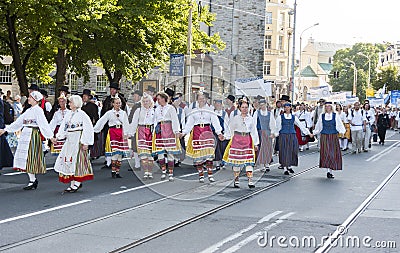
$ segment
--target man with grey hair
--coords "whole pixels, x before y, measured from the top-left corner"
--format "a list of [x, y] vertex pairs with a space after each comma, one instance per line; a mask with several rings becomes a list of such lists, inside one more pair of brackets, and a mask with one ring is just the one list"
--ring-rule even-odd
[[364, 138], [364, 134], [366, 130], [366, 114], [364, 110], [360, 109], [360, 105], [359, 101], [354, 103], [354, 108], [349, 111], [348, 119], [350, 124], [352, 140], [353, 148], [353, 153], [360, 153], [362, 148], [362, 143]]

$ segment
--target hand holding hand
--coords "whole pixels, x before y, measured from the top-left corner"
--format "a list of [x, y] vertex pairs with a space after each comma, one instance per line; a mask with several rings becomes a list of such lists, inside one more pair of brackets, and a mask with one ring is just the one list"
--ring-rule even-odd
[[254, 146], [254, 150], [257, 151], [258, 151], [258, 146]]
[[4, 129], [0, 129], [0, 136], [2, 136], [6, 131]]
[[53, 138], [50, 139], [53, 144], [55, 144], [57, 140], [57, 139], [53, 137]]
[[219, 134], [218, 137], [220, 141], [222, 141], [226, 138], [222, 135], [224, 134]]
[[309, 137], [312, 138], [314, 137], [314, 134], [310, 134]]
[[88, 145], [86, 145], [82, 144], [82, 148], [84, 151], [88, 150]]

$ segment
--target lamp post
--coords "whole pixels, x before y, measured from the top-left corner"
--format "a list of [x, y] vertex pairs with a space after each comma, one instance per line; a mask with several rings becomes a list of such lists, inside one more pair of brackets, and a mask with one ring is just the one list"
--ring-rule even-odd
[[346, 61], [352, 64], [353, 66], [354, 71], [353, 78], [353, 96], [356, 96], [357, 88], [357, 70], [355, 62], [346, 58], [345, 61]]
[[366, 57], [368, 60], [368, 76], [367, 85], [368, 89], [372, 88], [370, 87], [371, 71], [371, 60], [370, 56], [366, 55], [361, 52], [356, 53], [361, 56]]
[[190, 4], [189, 14], [188, 21], [188, 26], [187, 45], [187, 49], [185, 65], [186, 66], [185, 77], [186, 78], [184, 84], [184, 93], [187, 97], [187, 102], [190, 103], [191, 97], [191, 52], [192, 46], [191, 48], [192, 40], [192, 19], [193, 5], [191, 1]]
[[294, 104], [294, 98], [295, 100], [294, 93], [294, 77], [295, 59], [295, 43], [296, 25], [296, 19], [297, 13], [296, 15], [297, 5], [297, 0], [295, 0], [294, 4], [293, 15], [293, 35], [292, 33], [293, 38], [292, 43], [293, 43], [292, 56], [292, 62], [291, 77], [292, 77], [291, 81], [292, 95], [292, 101]]

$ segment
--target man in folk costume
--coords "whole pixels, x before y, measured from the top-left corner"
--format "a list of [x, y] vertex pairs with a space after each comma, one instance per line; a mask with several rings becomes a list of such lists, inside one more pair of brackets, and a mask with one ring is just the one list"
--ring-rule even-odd
[[363, 109], [360, 109], [360, 105], [359, 101], [354, 103], [354, 108], [349, 111], [348, 119], [351, 126], [351, 135], [353, 147], [353, 152], [356, 153], [360, 153], [362, 148], [362, 143], [364, 138], [364, 134], [366, 130], [366, 114]]
[[[182, 93], [178, 93], [174, 96], [173, 96], [171, 105], [176, 109], [181, 130], [185, 128], [186, 122], [186, 115], [185, 108], [189, 108], [187, 106], [183, 107], [181, 106], [182, 102]], [[184, 138], [180, 138], [180, 144], [182, 149], [182, 153], [178, 156], [180, 157], [175, 156], [175, 166], [180, 166], [180, 164], [185, 158], [186, 151], [186, 147]]]
[[327, 178], [334, 178], [334, 175], [332, 174], [332, 170], [342, 170], [342, 158], [338, 136], [339, 133], [344, 134], [346, 130], [340, 118], [337, 114], [333, 112], [332, 102], [325, 102], [325, 112], [321, 114], [313, 131], [313, 134], [320, 134], [320, 155], [319, 168], [327, 168]]
[[268, 105], [266, 99], [260, 99], [259, 104], [260, 108], [255, 112], [253, 116], [257, 124], [257, 129], [259, 137], [260, 143], [258, 150], [258, 153], [256, 161], [256, 165], [260, 166], [261, 171], [270, 171], [269, 165], [272, 161], [273, 151], [273, 147], [272, 145], [273, 141], [278, 134], [276, 130], [276, 121], [273, 113], [267, 109]]
[[289, 176], [289, 172], [294, 174], [294, 170], [290, 166], [298, 166], [298, 158], [299, 146], [296, 135], [295, 129], [295, 125], [299, 127], [301, 131], [309, 135], [311, 134], [308, 129], [304, 127], [296, 116], [291, 113], [291, 108], [292, 108], [290, 103], [286, 103], [284, 106], [284, 113], [276, 119], [277, 130], [279, 133], [279, 162], [284, 169], [284, 174]]
[[[82, 111], [86, 113], [88, 115], [93, 126], [96, 124], [99, 119], [99, 112], [98, 114], [99, 109], [97, 105], [92, 101], [93, 97], [91, 90], [87, 89], [84, 89], [82, 93], [82, 101], [83, 99]], [[102, 138], [101, 133], [97, 134], [98, 133], [94, 134], [94, 144], [89, 146], [90, 156], [92, 159], [96, 159], [100, 157], [102, 153], [102, 149], [104, 148], [102, 145]]]
[[[299, 110], [297, 110], [294, 114], [305, 128], [310, 129], [312, 125], [312, 121], [310, 113], [305, 110], [305, 106], [302, 102], [299, 106]], [[307, 151], [309, 148], [309, 144], [308, 140], [309, 138], [305, 133], [300, 131], [300, 130], [301, 129], [296, 126], [295, 125], [296, 134], [299, 144], [301, 153], [304, 149], [305, 146]]]
[[[139, 90], [135, 90], [133, 93], [133, 104], [129, 114], [128, 119], [129, 123], [131, 124], [135, 113], [137, 109], [141, 108], [141, 101], [143, 94], [143, 92]], [[138, 155], [136, 143], [136, 138], [135, 134], [130, 138], [131, 142], [131, 147], [134, 160], [135, 164], [134, 165], [135, 169], [139, 169], [140, 167], [141, 162]], [[151, 98], [152, 100], [154, 99], [152, 98]]]
[[[180, 130], [179, 122], [177, 114], [175, 108], [171, 105], [168, 104], [168, 95], [164, 92], [159, 92], [156, 96], [158, 104], [155, 110], [154, 125], [154, 131], [152, 145], [153, 143], [152, 149], [153, 155], [158, 155], [158, 160], [160, 164], [162, 172], [161, 180], [164, 180], [166, 177], [166, 171], [168, 166], [169, 177], [169, 181], [173, 181], [174, 161], [174, 155], [179, 155], [181, 152], [181, 148], [179, 140]], [[167, 164], [165, 161], [165, 154], [167, 157]]]
[[[283, 113], [283, 109], [282, 102], [281, 100], [277, 100], [275, 104], [276, 107], [274, 108], [273, 113], [276, 121], [277, 118]], [[277, 136], [274, 141], [274, 154], [278, 154], [277, 153], [279, 150], [279, 136]]]
[[[214, 111], [216, 114], [220, 123], [220, 125], [222, 129], [221, 133], [226, 137], [226, 135], [225, 135], [229, 130], [229, 120], [228, 113], [224, 110], [223, 109], [222, 100], [215, 100], [214, 103]], [[222, 161], [223, 157], [224, 154], [229, 141], [228, 139], [221, 140], [219, 139], [214, 127], [212, 127], [217, 144], [216, 143], [215, 152], [215, 157], [214, 161], [216, 162], [216, 170], [220, 170], [219, 169], [224, 166], [224, 162]]]
[[[104, 116], [106, 112], [107, 112], [113, 109], [113, 102], [112, 104], [113, 99], [117, 97], [120, 98], [121, 102], [121, 109], [124, 110], [126, 109], [126, 101], [123, 95], [119, 93], [120, 88], [118, 83], [111, 83], [109, 87], [110, 89], [110, 95], [107, 96], [104, 100], [102, 104], [101, 112], [100, 113], [100, 117]], [[103, 136], [102, 141], [102, 146], [105, 147], [106, 138], [108, 133], [108, 125], [106, 124], [103, 129], [101, 135]], [[102, 168], [110, 168], [111, 162], [111, 157], [109, 156], [105, 156], [106, 158], [106, 165]], [[103, 149], [101, 153], [101, 155], [105, 155], [105, 150]]]
[[144, 91], [153, 98], [153, 101], [156, 105], [157, 100], [156, 95], [156, 88], [152, 86], [148, 86], [146, 90]]
[[256, 122], [253, 117], [249, 115], [249, 101], [245, 98], [239, 100], [238, 105], [240, 112], [240, 114], [232, 118], [229, 123], [229, 130], [227, 136], [230, 140], [224, 154], [223, 161], [233, 166], [234, 178], [234, 187], [239, 189], [239, 177], [241, 169], [245, 168], [248, 181], [248, 187], [252, 188], [256, 187], [253, 181], [253, 171], [255, 163], [255, 153], [258, 149], [259, 141], [259, 137], [257, 131]]
[[34, 91], [30, 93], [28, 100], [31, 107], [27, 110], [14, 122], [10, 125], [5, 127], [5, 129], [0, 129], [0, 136], [6, 132], [15, 132], [22, 129], [14, 160], [14, 169], [28, 173], [29, 181], [28, 185], [24, 187], [24, 190], [36, 189], [38, 185], [38, 181], [36, 178], [36, 174], [42, 174], [46, 173], [46, 167], [40, 134], [42, 134], [45, 138], [49, 139], [53, 137], [53, 133], [51, 130], [43, 111], [39, 105], [44, 96], [38, 91]]
[[234, 102], [235, 104], [235, 98], [236, 100], [235, 96], [231, 95], [228, 95], [226, 99], [225, 100], [226, 106], [227, 108], [225, 110], [228, 115], [228, 119], [229, 118], [232, 112], [235, 111], [236, 108]]
[[120, 174], [120, 169], [122, 162], [122, 158], [128, 157], [129, 153], [129, 146], [127, 140], [128, 135], [130, 135], [129, 127], [128, 116], [124, 110], [122, 110], [122, 100], [116, 95], [112, 100], [113, 109], [108, 111], [99, 119], [94, 128], [94, 133], [99, 133], [103, 129], [106, 124], [108, 124], [108, 131], [106, 136], [105, 149], [105, 156], [111, 158], [111, 165], [112, 173], [111, 171], [112, 178], [122, 178]]
[[371, 128], [373, 124], [375, 124], [376, 119], [375, 116], [375, 110], [371, 108], [369, 103], [365, 103], [364, 106], [365, 115], [366, 121], [366, 130], [364, 136], [363, 144], [362, 144], [364, 153], [369, 151], [367, 150], [371, 148], [371, 142], [372, 132]]
[[[50, 127], [51, 129], [54, 133], [54, 137], [56, 136], [60, 129], [61, 124], [63, 121], [66, 115], [70, 110], [66, 108], [67, 102], [67, 98], [66, 98], [63, 93], [58, 99], [58, 103], [60, 107], [54, 114], [52, 119], [50, 122]], [[51, 143], [51, 148], [50, 150], [52, 154], [57, 156], [61, 151], [62, 148], [65, 141], [65, 140], [61, 139], [59, 140]]]
[[[322, 99], [322, 97], [319, 101], [319, 106], [315, 107], [315, 108], [312, 119], [313, 121], [312, 129], [314, 128], [316, 123], [317, 123], [319, 117], [323, 112], [324, 114], [324, 107], [325, 99]], [[318, 143], [317, 144], [319, 148], [319, 142], [318, 140]], [[319, 139], [317, 134], [317, 138], [319, 141]]]
[[82, 182], [93, 179], [93, 172], [89, 157], [89, 146], [94, 144], [94, 134], [93, 123], [89, 116], [83, 111], [81, 109], [83, 102], [81, 97], [77, 95], [74, 95], [69, 98], [71, 111], [66, 116], [61, 124], [61, 128], [56, 137], [52, 139], [53, 143], [61, 139], [66, 139], [61, 151], [57, 159], [54, 167], [55, 171], [59, 173], [59, 181], [71, 185], [63, 192], [75, 192], [82, 187]]
[[[6, 139], [6, 136], [2, 135], [0, 135], [0, 155], [1, 153], [0, 160], [0, 169], [1, 171], [3, 167], [12, 167], [13, 165], [13, 155], [11, 151], [10, 147]], [[8, 103], [7, 102], [3, 102], [2, 98], [4, 93], [3, 92], [1, 88], [0, 89], [0, 129], [4, 129], [5, 128], [4, 117], [4, 103]]]
[[140, 159], [140, 166], [144, 171], [143, 179], [153, 179], [152, 168], [153, 170], [154, 160], [152, 154], [152, 136], [154, 125], [154, 104], [153, 99], [149, 94], [144, 93], [140, 102], [141, 106], [140, 108], [136, 110], [133, 116], [131, 124], [131, 134], [135, 133], [136, 150]]
[[40, 106], [44, 111], [46, 118], [48, 121], [49, 123], [51, 120], [53, 115], [51, 113], [52, 108], [51, 103], [47, 100], [48, 96], [48, 92], [46, 90], [42, 89], [39, 90], [39, 92], [43, 95], [44, 99], [41, 100], [41, 104]]

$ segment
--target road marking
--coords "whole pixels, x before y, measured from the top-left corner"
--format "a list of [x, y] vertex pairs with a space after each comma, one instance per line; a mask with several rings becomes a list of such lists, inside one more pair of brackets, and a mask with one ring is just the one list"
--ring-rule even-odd
[[270, 214], [266, 216], [261, 219], [256, 223], [252, 224], [236, 233], [229, 236], [215, 244], [206, 249], [200, 252], [203, 253], [212, 253], [216, 251], [222, 246], [228, 242], [232, 241], [237, 238], [241, 236], [245, 233], [251, 230], [257, 226], [259, 224], [261, 224], [267, 221], [268, 221], [275, 216], [283, 212], [281, 211], [277, 211], [275, 212]]
[[85, 203], [92, 201], [88, 199], [86, 200], [84, 200], [68, 204], [55, 207], [39, 211], [22, 215], [11, 218], [0, 220], [0, 224], [8, 223], [9, 222], [34, 216], [45, 213], [61, 209], [77, 205]]
[[263, 233], [280, 224], [286, 220], [286, 219], [296, 213], [293, 212], [291, 212], [282, 216], [277, 220], [273, 223], [264, 228], [263, 230], [253, 234], [228, 249], [222, 252], [225, 253], [232, 253], [237, 251], [242, 248], [242, 247], [255, 240]]
[[378, 160], [386, 155], [400, 146], [399, 145], [398, 143], [397, 145], [389, 149], [384, 153], [380, 155], [371, 161], [375, 162], [378, 161]]
[[385, 153], [390, 149], [391, 149], [399, 143], [399, 141], [396, 141], [395, 143], [388, 147], [376, 154], [367, 159], [366, 160], [366, 161], [370, 161], [380, 156]]
[[[26, 174], [26, 172], [12, 172], [3, 174], [5, 176], [11, 176], [23, 174]], [[47, 170], [45, 171], [49, 171], [55, 169], [52, 167], [50, 167], [45, 169]]]

